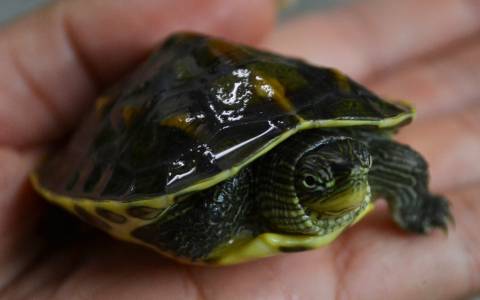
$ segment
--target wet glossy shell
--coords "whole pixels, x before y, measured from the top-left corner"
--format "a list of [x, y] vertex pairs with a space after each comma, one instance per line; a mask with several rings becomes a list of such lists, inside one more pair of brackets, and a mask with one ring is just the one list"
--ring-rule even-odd
[[[243, 166], [251, 162], [299, 130], [317, 127], [327, 127], [369, 125], [390, 128], [409, 122], [413, 115], [412, 109], [406, 105], [385, 102], [361, 86], [334, 69], [314, 67], [300, 60], [290, 59], [215, 39], [193, 34], [177, 34], [168, 39], [134, 74], [117, 87], [97, 100], [95, 110], [86, 119], [80, 130], [76, 132], [68, 145], [50, 157], [34, 176], [34, 184], [45, 193], [51, 193], [66, 200], [81, 199], [90, 201], [123, 202], [159, 200], [154, 206], [164, 208], [171, 204], [175, 196], [209, 187], [233, 175]], [[130, 215], [138, 215], [144, 218], [156, 215], [150, 206], [131, 207]], [[115, 222], [121, 222], [122, 215], [116, 216], [106, 209], [98, 213]]]

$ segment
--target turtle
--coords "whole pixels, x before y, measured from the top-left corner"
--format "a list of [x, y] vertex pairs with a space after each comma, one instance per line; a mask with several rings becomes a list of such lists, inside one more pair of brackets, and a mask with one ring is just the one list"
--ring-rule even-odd
[[98, 97], [92, 109], [64, 145], [47, 155], [31, 176], [32, 185], [43, 197], [88, 223], [121, 240], [142, 245], [181, 262], [204, 265], [231, 265], [278, 254], [315, 249], [329, 244], [373, 209], [375, 199], [386, 199], [394, 221], [400, 228], [413, 233], [425, 234], [437, 228], [446, 230], [452, 218], [448, 199], [430, 192], [427, 161], [411, 147], [394, 141], [393, 136], [401, 127], [411, 122], [416, 111], [407, 101], [386, 101], [334, 68], [314, 66], [301, 59], [288, 57], [199, 33], [181, 32], [170, 35], [131, 73]]

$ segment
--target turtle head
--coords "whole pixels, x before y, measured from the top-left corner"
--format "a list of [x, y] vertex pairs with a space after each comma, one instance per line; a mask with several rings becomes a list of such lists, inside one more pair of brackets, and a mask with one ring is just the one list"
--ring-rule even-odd
[[309, 216], [320, 232], [328, 232], [338, 227], [352, 222], [361, 210], [366, 207], [370, 199], [370, 194], [368, 182], [368, 172], [372, 164], [372, 158], [366, 145], [353, 139], [345, 137], [333, 137], [328, 139], [313, 150], [306, 153], [298, 160], [295, 170], [295, 188], [296, 194], [302, 206], [309, 212]]

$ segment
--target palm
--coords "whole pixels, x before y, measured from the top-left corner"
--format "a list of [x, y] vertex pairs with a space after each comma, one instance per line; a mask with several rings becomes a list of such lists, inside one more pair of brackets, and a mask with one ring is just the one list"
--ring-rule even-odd
[[[69, 39], [75, 39], [81, 63], [87, 62], [88, 68], [79, 68], [77, 60], [65, 73], [71, 76], [67, 83], [59, 82], [59, 74], [41, 79], [41, 63], [25, 56], [25, 51], [17, 51], [7, 44], [27, 47], [19, 36], [25, 36], [25, 26], [43, 22], [40, 17], [33, 17], [0, 34], [0, 55], [6, 57], [0, 81], [0, 114], [7, 130], [0, 131], [2, 172], [0, 179], [2, 186], [0, 228], [0, 295], [10, 299], [26, 297], [64, 298], [167, 298], [248, 299], [282, 299], [286, 298], [327, 299], [338, 297], [361, 299], [389, 298], [396, 299], [447, 299], [466, 295], [479, 288], [480, 258], [480, 240], [475, 232], [479, 225], [480, 203], [474, 199], [480, 191], [480, 168], [473, 162], [480, 149], [478, 139], [479, 129], [474, 121], [480, 111], [475, 102], [480, 95], [472, 77], [480, 73], [477, 50], [480, 40], [466, 38], [475, 28], [475, 22], [456, 12], [464, 8], [450, 3], [444, 14], [445, 27], [455, 23], [457, 27], [439, 35], [436, 31], [441, 24], [429, 24], [427, 15], [420, 24], [404, 25], [404, 32], [420, 26], [424, 31], [415, 32], [398, 46], [394, 33], [400, 32], [394, 19], [381, 24], [387, 28], [368, 27], [373, 33], [354, 26], [360, 14], [364, 21], [374, 25], [383, 16], [397, 12], [387, 9], [382, 15], [367, 6], [304, 19], [285, 26], [266, 39], [264, 46], [279, 51], [305, 57], [317, 63], [337, 66], [379, 92], [414, 100], [420, 112], [418, 120], [402, 132], [400, 139], [411, 144], [426, 156], [431, 165], [433, 189], [447, 194], [453, 204], [453, 211], [457, 224], [446, 236], [437, 231], [427, 237], [408, 234], [396, 228], [383, 205], [329, 246], [320, 250], [275, 257], [237, 266], [222, 268], [187, 267], [164, 259], [152, 252], [112, 240], [95, 231], [80, 233], [70, 238], [66, 243], [55, 243], [36, 234], [46, 207], [33, 193], [26, 178], [46, 144], [61, 133], [59, 122], [73, 124], [86, 104], [84, 99], [93, 95], [95, 84], [110, 81], [141, 55], [161, 34], [152, 31], [139, 38], [140, 49], [128, 49], [104, 63], [110, 46], [82, 40], [82, 33], [92, 29], [96, 19], [109, 19], [104, 16], [93, 16], [91, 20], [72, 17], [78, 29]], [[268, 29], [268, 19], [246, 27], [240, 19], [227, 18], [220, 20], [200, 20], [204, 29], [220, 27], [242, 28], [234, 31], [239, 39], [253, 40]], [[264, 3], [262, 9], [251, 7], [244, 10], [254, 20], [267, 17], [272, 7]], [[436, 50], [426, 44], [419, 43], [426, 35], [435, 42]], [[173, 20], [161, 24], [168, 29], [180, 27]], [[463, 41], [455, 47], [444, 46], [456, 40]], [[131, 45], [131, 36], [118, 43]], [[369, 43], [352, 44], [352, 39], [359, 42], [369, 38]], [[143, 4], [146, 13], [153, 4]], [[68, 12], [68, 5], [76, 5], [74, 1], [61, 9]], [[337, 34], [331, 35], [331, 29], [335, 26]], [[96, 83], [86, 74], [95, 75]], [[394, 4], [406, 8], [408, 3]], [[320, 33], [321, 39], [311, 38]], [[194, 29], [197, 24], [186, 24]], [[24, 115], [31, 109], [31, 116]]]

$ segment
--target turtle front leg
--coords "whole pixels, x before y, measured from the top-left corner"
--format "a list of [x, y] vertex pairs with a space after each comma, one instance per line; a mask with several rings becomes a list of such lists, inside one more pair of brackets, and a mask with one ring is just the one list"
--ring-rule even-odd
[[446, 231], [449, 220], [453, 221], [448, 202], [444, 197], [431, 194], [428, 188], [428, 166], [425, 160], [416, 152], [409, 147], [390, 140], [374, 140], [369, 143], [371, 153], [373, 157], [373, 163], [372, 168], [369, 173], [369, 181], [375, 198], [383, 197], [388, 201], [391, 212], [396, 223], [401, 227], [407, 230], [418, 233], [426, 233], [435, 228], [440, 228]]
[[248, 208], [251, 203], [250, 194], [251, 172], [249, 168], [245, 168], [235, 176], [207, 189], [192, 195], [187, 199], [179, 200], [168, 209], [168, 214], [162, 215], [143, 226], [137, 228], [131, 233], [135, 238], [156, 247], [161, 252], [172, 253], [176, 256], [193, 262], [206, 260], [214, 249], [234, 237], [244, 224]]

